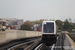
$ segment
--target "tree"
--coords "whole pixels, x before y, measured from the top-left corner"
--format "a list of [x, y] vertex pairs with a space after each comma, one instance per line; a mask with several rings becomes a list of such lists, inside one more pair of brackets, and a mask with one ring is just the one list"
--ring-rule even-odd
[[72, 29], [75, 29], [75, 25], [72, 25]]
[[66, 19], [63, 26], [63, 29], [70, 31], [71, 29], [71, 25], [67, 19]]
[[34, 21], [36, 23], [42, 24], [43, 20], [44, 21], [48, 19], [42, 19]]
[[56, 24], [56, 29], [58, 32], [58, 28], [59, 28]]
[[63, 28], [63, 22], [60, 20], [56, 20], [56, 23], [59, 28], [57, 29], [62, 30]]
[[34, 24], [30, 21], [28, 21], [22, 25], [21, 26], [21, 30], [32, 30], [32, 28], [31, 28], [33, 25]]

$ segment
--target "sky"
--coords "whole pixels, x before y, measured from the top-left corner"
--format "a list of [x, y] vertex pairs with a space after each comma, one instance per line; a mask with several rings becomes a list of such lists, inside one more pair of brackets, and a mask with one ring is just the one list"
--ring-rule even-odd
[[0, 18], [15, 18], [27, 20], [33, 20], [46, 19], [55, 19], [55, 20], [59, 19], [65, 21], [63, 20], [71, 18], [73, 20], [75, 20], [75, 0], [0, 0]]

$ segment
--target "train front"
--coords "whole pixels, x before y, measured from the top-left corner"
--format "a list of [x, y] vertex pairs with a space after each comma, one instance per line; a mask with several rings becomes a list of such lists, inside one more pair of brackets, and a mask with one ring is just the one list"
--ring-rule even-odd
[[43, 21], [42, 26], [42, 41], [47, 44], [52, 44], [56, 42], [56, 25], [55, 21]]

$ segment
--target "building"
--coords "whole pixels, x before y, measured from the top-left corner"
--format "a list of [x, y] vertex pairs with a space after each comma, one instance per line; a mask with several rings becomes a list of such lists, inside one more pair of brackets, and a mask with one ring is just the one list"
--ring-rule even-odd
[[16, 24], [17, 22], [16, 29], [20, 29], [20, 26], [25, 23], [24, 22], [22, 19], [21, 19], [17, 20]]
[[24, 23], [23, 19], [19, 19], [13, 18], [0, 18], [1, 19], [7, 21], [6, 23], [7, 29], [20, 29], [20, 26]]

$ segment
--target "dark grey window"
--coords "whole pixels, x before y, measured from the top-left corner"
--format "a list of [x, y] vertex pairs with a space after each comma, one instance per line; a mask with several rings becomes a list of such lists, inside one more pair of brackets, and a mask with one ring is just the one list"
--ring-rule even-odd
[[54, 23], [47, 23], [43, 25], [43, 33], [54, 33]]
[[1, 25], [1, 21], [0, 23]]
[[3, 22], [2, 25], [5, 26], [6, 26], [6, 22]]

